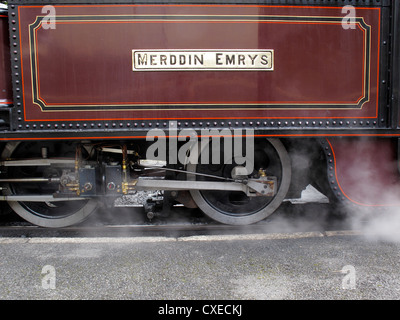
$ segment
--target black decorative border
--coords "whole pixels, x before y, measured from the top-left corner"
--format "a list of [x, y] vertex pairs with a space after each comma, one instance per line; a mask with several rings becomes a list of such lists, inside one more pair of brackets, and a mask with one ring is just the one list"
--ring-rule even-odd
[[51, 4], [215, 4], [260, 5], [283, 5], [316, 6], [325, 5], [342, 7], [346, 5], [361, 6], [374, 6], [379, 7], [386, 6], [390, 6], [392, 0], [313, 0], [186, 0], [128, 0], [51, 0], [9, 0], [8, 4], [24, 4], [35, 5], [42, 4], [40, 5]]
[[349, 204], [351, 202], [347, 198], [343, 193], [339, 185], [337, 178], [335, 167], [336, 166], [335, 161], [334, 152], [328, 139], [320, 139], [319, 142], [323, 151], [325, 155], [327, 168], [327, 180], [331, 191], [333, 196], [341, 203], [345, 204]]

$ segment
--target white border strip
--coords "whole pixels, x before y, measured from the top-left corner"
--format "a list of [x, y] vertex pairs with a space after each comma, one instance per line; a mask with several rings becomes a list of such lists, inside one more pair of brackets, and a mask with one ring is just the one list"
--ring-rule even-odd
[[360, 235], [361, 233], [357, 231], [333, 231], [321, 232], [316, 232], [279, 233], [257, 234], [248, 234], [226, 235], [205, 235], [181, 237], [88, 237], [66, 238], [50, 237], [42, 238], [38, 237], [28, 238], [18, 238], [8, 237], [0, 238], [0, 244], [119, 244], [151, 243], [174, 242], [204, 242], [227, 241], [249, 241], [272, 240], [297, 239], [304, 238], [329, 237], [334, 236], [349, 236]]

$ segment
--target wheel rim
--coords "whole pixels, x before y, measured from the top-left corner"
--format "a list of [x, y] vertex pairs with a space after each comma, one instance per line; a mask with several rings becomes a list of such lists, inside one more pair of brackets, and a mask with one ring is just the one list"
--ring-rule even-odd
[[[9, 201], [8, 203], [11, 208], [16, 213], [24, 219], [36, 225], [46, 227], [66, 227], [81, 222], [93, 212], [97, 206], [97, 201], [90, 199], [89, 200], [46, 202], [23, 202]], [[74, 148], [73, 144], [60, 144], [56, 145], [42, 142], [16, 143], [12, 142], [7, 144], [2, 154], [3, 159], [12, 157], [16, 159], [21, 158], [40, 158], [41, 148], [44, 146], [49, 148], [49, 156], [66, 157], [73, 157], [74, 153]], [[32, 184], [34, 183], [18, 184], [10, 183], [6, 186], [9, 194], [51, 194], [57, 191], [55, 185], [47, 184]], [[42, 167], [9, 167], [8, 170], [10, 176], [22, 178], [37, 177], [48, 177], [60, 173], [61, 168], [57, 169]]]
[[[276, 176], [278, 185], [276, 194], [272, 197], [259, 196], [257, 197], [249, 197], [241, 192], [217, 191], [206, 191], [192, 190], [191, 193], [194, 200], [198, 206], [206, 215], [219, 222], [227, 224], [242, 225], [255, 223], [264, 219], [270, 215], [277, 209], [284, 199], [289, 188], [291, 177], [291, 170], [290, 159], [286, 150], [282, 143], [277, 139], [260, 140], [255, 146], [254, 153], [254, 170], [250, 177], [261, 168], [265, 169], [268, 175]], [[188, 164], [187, 170], [193, 172], [210, 174], [230, 178], [231, 169], [236, 165], [233, 160], [231, 164], [206, 165], [198, 164]], [[188, 174], [188, 180], [205, 180], [205, 178]]]

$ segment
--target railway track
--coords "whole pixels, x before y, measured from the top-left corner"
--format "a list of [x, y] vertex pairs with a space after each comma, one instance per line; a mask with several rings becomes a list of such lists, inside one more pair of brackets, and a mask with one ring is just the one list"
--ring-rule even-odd
[[315, 233], [319, 236], [323, 236], [328, 232], [344, 232], [350, 229], [345, 220], [331, 215], [328, 204], [311, 203], [293, 205], [287, 204], [283, 206], [270, 218], [253, 225], [239, 226], [221, 224], [211, 220], [196, 210], [190, 210], [183, 208], [175, 208], [168, 217], [154, 219], [149, 222], [141, 208], [115, 209], [110, 211], [100, 210], [85, 222], [77, 225], [64, 228], [44, 228], [32, 225], [11, 214], [6, 217], [0, 217], [0, 237], [57, 237], [127, 237], [152, 236], [177, 237], [211, 235], [216, 236], [251, 235], [260, 234], [273, 236], [277, 234], [291, 236], [298, 234], [311, 234]]

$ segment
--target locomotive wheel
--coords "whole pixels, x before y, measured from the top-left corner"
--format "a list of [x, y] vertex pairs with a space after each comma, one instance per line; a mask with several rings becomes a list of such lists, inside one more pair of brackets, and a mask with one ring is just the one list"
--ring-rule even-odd
[[[79, 223], [89, 216], [96, 209], [97, 203], [93, 198], [88, 200], [63, 201], [51, 202], [25, 202], [9, 201], [8, 203], [12, 210], [25, 220], [37, 226], [58, 228], [70, 226]], [[48, 147], [48, 157], [59, 157], [74, 158], [75, 154], [75, 149], [73, 145], [64, 143], [56, 144], [41, 142], [30, 142], [26, 143], [12, 142], [7, 144], [2, 154], [2, 159], [11, 158], [15, 159], [30, 158], [41, 158], [41, 147]], [[30, 195], [51, 194], [57, 191], [57, 184], [33, 183], [9, 183], [6, 187], [9, 194], [19, 195], [18, 194]], [[19, 167], [8, 167], [9, 176], [17, 178], [44, 177], [59, 174], [60, 168], [53, 168], [37, 166], [23, 166]]]
[[[289, 155], [280, 140], [276, 139], [267, 139], [265, 140], [255, 141], [254, 160], [254, 172], [247, 177], [252, 177], [261, 169], [265, 170], [268, 176], [276, 176], [278, 185], [276, 194], [272, 197], [262, 196], [249, 197], [242, 192], [222, 191], [208, 191], [192, 190], [191, 194], [198, 207], [207, 215], [215, 220], [225, 224], [238, 225], [245, 225], [255, 223], [264, 219], [273, 213], [280, 205], [284, 199], [288, 191], [291, 179], [291, 167]], [[222, 164], [218, 165], [212, 164], [187, 164], [187, 170], [193, 172], [216, 175], [227, 178], [231, 178], [231, 172], [236, 165], [234, 161], [230, 164]], [[188, 180], [210, 180], [202, 176], [188, 174]], [[222, 155], [220, 159], [224, 159]]]

